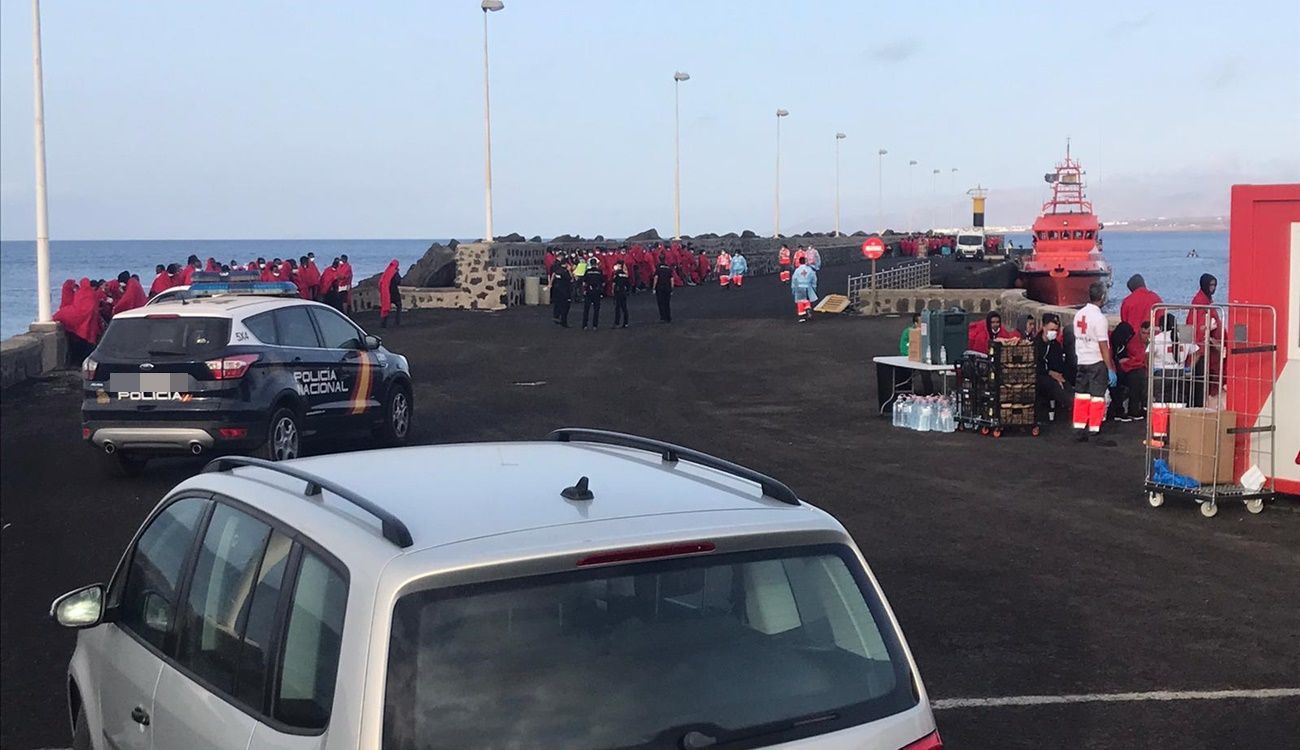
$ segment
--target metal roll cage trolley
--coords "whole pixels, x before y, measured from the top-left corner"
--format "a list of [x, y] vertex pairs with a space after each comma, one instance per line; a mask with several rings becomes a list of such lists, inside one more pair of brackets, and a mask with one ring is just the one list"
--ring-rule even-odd
[[[1276, 427], [1274, 389], [1277, 379], [1276, 353], [1278, 348], [1275, 308], [1265, 305], [1231, 303], [1206, 305], [1156, 305], [1150, 316], [1152, 341], [1147, 360], [1148, 411], [1144, 486], [1150, 506], [1159, 508], [1170, 496], [1198, 502], [1202, 516], [1213, 517], [1222, 501], [1240, 501], [1251, 514], [1258, 513], [1276, 496], [1274, 455]], [[1166, 330], [1169, 315], [1176, 324]]]

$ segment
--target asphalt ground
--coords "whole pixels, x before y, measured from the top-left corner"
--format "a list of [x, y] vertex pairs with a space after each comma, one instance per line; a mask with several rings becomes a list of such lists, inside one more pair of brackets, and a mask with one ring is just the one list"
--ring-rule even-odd
[[[1231, 504], [1205, 520], [1189, 502], [1148, 508], [1142, 492], [1141, 424], [1116, 426], [1114, 447], [1075, 444], [1060, 430], [1039, 437], [920, 433], [897, 429], [877, 416], [872, 355], [895, 352], [902, 320], [824, 317], [797, 325], [788, 292], [773, 278], [760, 278], [738, 291], [689, 287], [674, 295], [674, 324], [658, 325], [651, 295], [634, 296], [630, 329], [587, 332], [553, 326], [547, 309], [521, 308], [499, 313], [416, 311], [400, 329], [383, 331], [386, 345], [409, 356], [416, 380], [416, 442], [427, 443], [538, 438], [557, 426], [582, 425], [640, 433], [703, 449], [775, 475], [841, 520], [854, 536], [883, 584], [934, 699], [1300, 687], [1300, 507], [1283, 500], [1256, 517]], [[75, 637], [45, 617], [52, 597], [76, 586], [106, 579], [143, 516], [172, 485], [201, 468], [202, 460], [158, 460], [138, 479], [105, 479], [79, 436], [78, 381], [70, 374], [8, 390], [0, 401], [0, 673], [0, 747], [18, 750], [69, 744], [62, 679]], [[1217, 748], [1288, 745], [1300, 735], [1300, 697], [955, 708], [936, 712], [950, 748]], [[847, 268], [824, 272], [822, 293], [842, 287]], [[363, 448], [364, 442], [317, 445], [321, 452]], [[605, 305], [602, 323], [612, 323], [612, 305]], [[359, 322], [377, 332], [373, 316]]]

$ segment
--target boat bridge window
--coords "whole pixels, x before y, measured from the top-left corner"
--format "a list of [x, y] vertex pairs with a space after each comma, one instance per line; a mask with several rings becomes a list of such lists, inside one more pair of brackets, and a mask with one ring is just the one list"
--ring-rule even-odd
[[1055, 230], [1049, 230], [1047, 234], [1048, 234], [1048, 239], [1053, 240], [1057, 239], [1057, 234]]
[[1085, 238], [1090, 240], [1094, 238], [1094, 231], [1092, 230], [1087, 230], [1085, 233]]

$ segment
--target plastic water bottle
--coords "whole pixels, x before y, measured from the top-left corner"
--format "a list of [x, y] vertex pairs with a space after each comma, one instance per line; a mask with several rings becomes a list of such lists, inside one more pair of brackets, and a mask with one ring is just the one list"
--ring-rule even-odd
[[934, 401], [929, 397], [923, 399], [918, 410], [917, 429], [922, 432], [932, 430], [932, 423], [934, 411]]
[[895, 399], [892, 409], [892, 426], [897, 427], [902, 426], [904, 418], [904, 409], [907, 397], [905, 396], [900, 396]]
[[946, 433], [955, 432], [955, 419], [953, 413], [951, 400], [948, 398], [943, 398], [940, 405], [939, 431]]
[[941, 345], [940, 354], [940, 364], [946, 365], [948, 364], [946, 352], [946, 346]]

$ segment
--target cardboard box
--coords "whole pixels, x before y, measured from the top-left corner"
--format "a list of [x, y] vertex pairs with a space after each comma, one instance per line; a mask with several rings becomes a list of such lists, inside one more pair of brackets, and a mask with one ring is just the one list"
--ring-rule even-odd
[[921, 341], [921, 332], [919, 328], [910, 328], [908, 334], [909, 339], [908, 348], [908, 359], [912, 361], [921, 362], [923, 355]]
[[1177, 407], [1170, 410], [1169, 423], [1170, 468], [1175, 473], [1190, 477], [1203, 484], [1215, 484], [1217, 463], [1217, 484], [1230, 484], [1234, 482], [1233, 467], [1234, 435], [1227, 433], [1228, 428], [1237, 427], [1235, 412], [1226, 410], [1219, 412], [1203, 408]]

